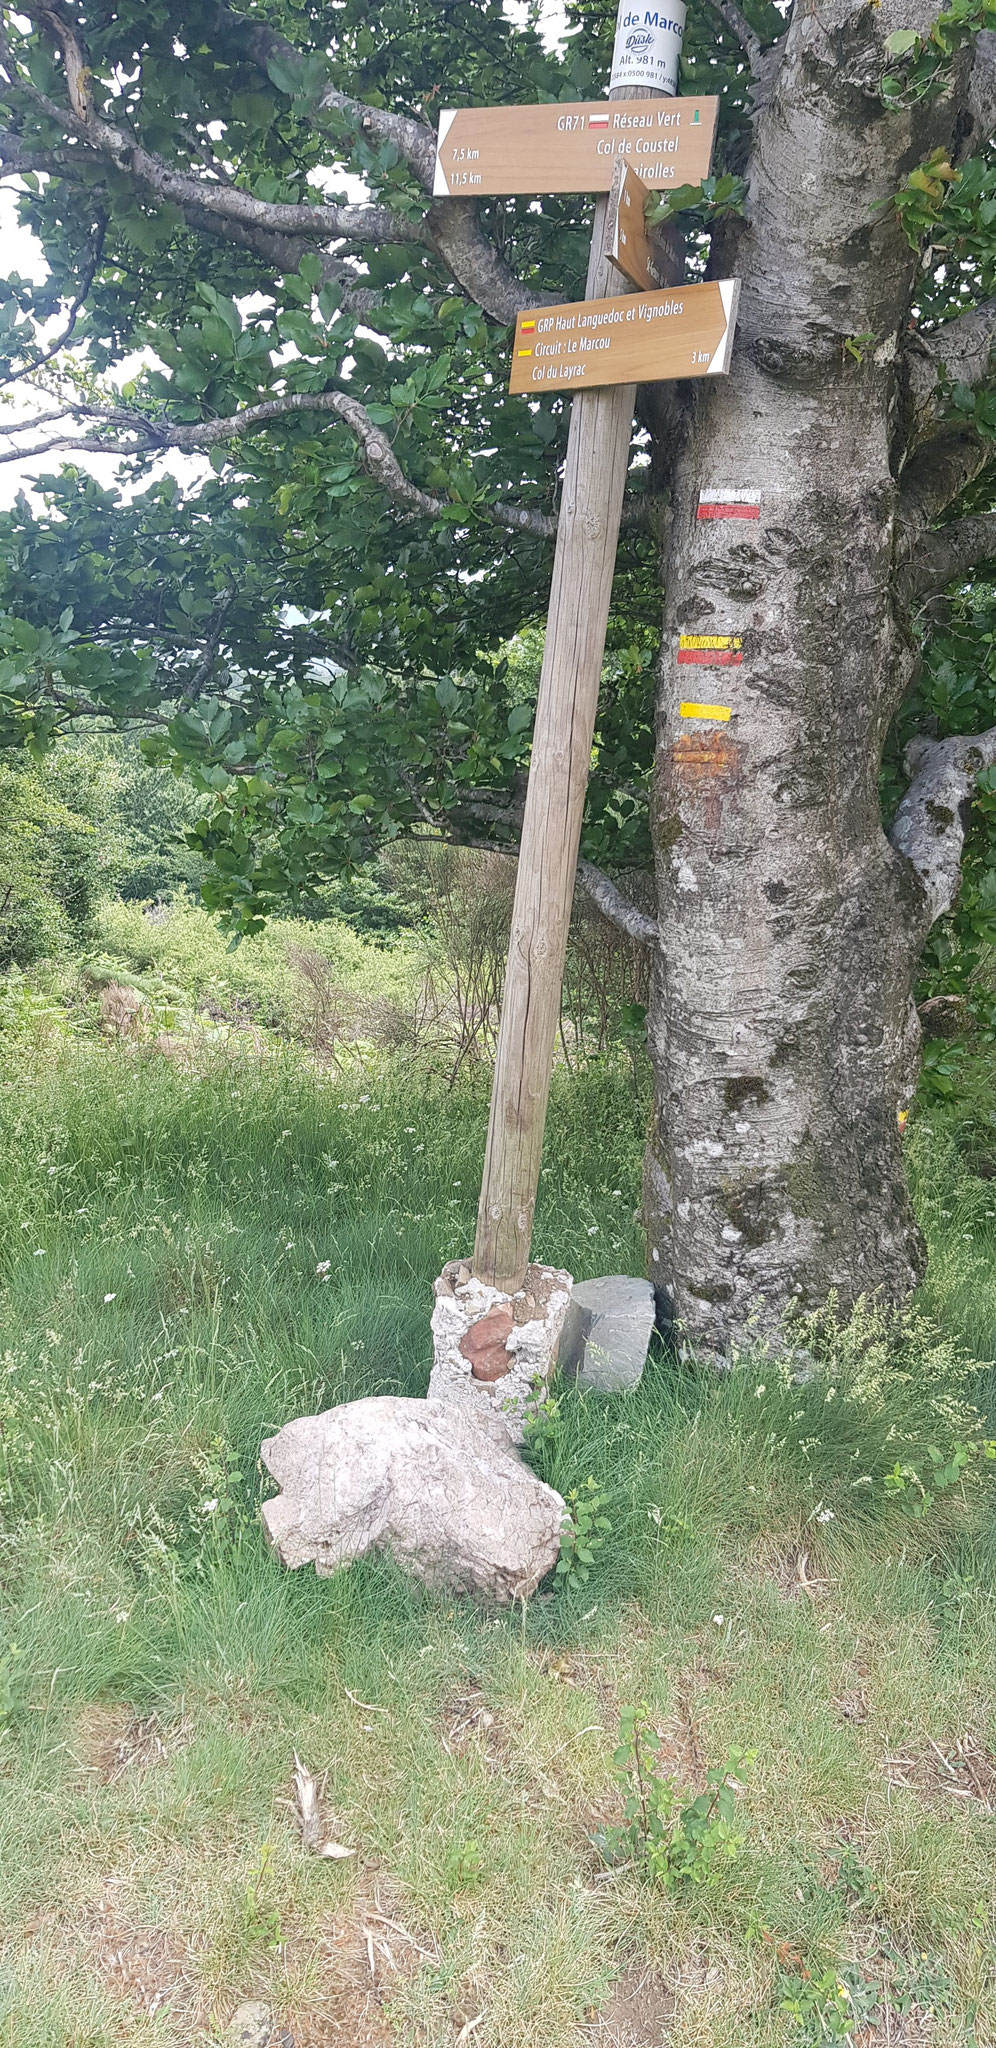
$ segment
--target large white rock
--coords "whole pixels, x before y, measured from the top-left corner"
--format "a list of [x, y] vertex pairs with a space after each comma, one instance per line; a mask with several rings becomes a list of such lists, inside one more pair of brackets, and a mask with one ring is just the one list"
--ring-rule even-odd
[[501, 1420], [441, 1401], [375, 1396], [292, 1421], [261, 1446], [262, 1461], [282, 1490], [261, 1508], [267, 1537], [283, 1563], [292, 1569], [311, 1562], [323, 1577], [375, 1549], [385, 1550], [427, 1584], [480, 1594], [502, 1603], [529, 1596], [558, 1559], [565, 1503], [522, 1464]]

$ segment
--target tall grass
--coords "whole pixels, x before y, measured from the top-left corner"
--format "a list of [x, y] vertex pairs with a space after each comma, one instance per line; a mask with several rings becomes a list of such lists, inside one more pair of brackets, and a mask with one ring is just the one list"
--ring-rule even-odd
[[[9, 2048], [197, 2041], [244, 1997], [264, 1994], [297, 2042], [450, 2044], [470, 2022], [481, 2048], [581, 2048], [614, 1979], [649, 1975], [666, 1988], [676, 2044], [818, 2041], [783, 2010], [787, 1984], [834, 1968], [866, 1972], [888, 1938], [914, 2007], [935, 2000], [934, 2042], [991, 2041], [991, 1855], [980, 1801], [944, 1798], [923, 1762], [968, 1732], [985, 1745], [996, 1668], [995, 1559], [985, 1485], [953, 1490], [922, 1518], [884, 1480], [897, 1460], [923, 1471], [972, 1425], [976, 1385], [960, 1349], [991, 1360], [996, 1296], [996, 1204], [971, 1164], [988, 1109], [983, 1079], [972, 1129], [945, 1112], [920, 1118], [911, 1153], [933, 1255], [923, 1320], [808, 1337], [818, 1367], [804, 1385], [762, 1353], [722, 1380], [656, 1351], [637, 1395], [617, 1402], [564, 1394], [536, 1460], [563, 1491], [596, 1477], [612, 1526], [588, 1580], [500, 1617], [423, 1593], [382, 1558], [326, 1581], [281, 1571], [260, 1542], [258, 1442], [287, 1418], [366, 1393], [425, 1391], [432, 1276], [471, 1244], [487, 1107], [483, 1082], [419, 1090], [385, 1063], [337, 1079], [284, 1052], [197, 1070], [108, 1044], [10, 1055], [0, 1091], [0, 1777], [0, 2040]], [[646, 1697], [685, 1783], [734, 1744], [756, 1748], [739, 1858], [701, 1897], [670, 1897], [598, 1864], [589, 1837], [619, 1804], [608, 1767], [620, 1704]], [[637, 1204], [645, 1114], [625, 1074], [606, 1064], [556, 1078], [536, 1237], [539, 1252], [576, 1274], [641, 1270]], [[303, 1858], [284, 1800], [294, 1751], [328, 1776], [327, 1806], [355, 1861], [332, 1866]], [[859, 1907], [838, 1873], [848, 1844], [877, 1905]]]

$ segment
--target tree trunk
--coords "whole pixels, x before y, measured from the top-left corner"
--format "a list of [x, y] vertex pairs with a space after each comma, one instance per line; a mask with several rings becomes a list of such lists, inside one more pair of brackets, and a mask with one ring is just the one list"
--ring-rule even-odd
[[[845, 1307], [865, 1290], [905, 1299], [921, 1271], [922, 1248], [905, 1181], [896, 1116], [908, 1076], [918, 877], [883, 834], [877, 785], [886, 732], [915, 672], [916, 653], [892, 592], [897, 508], [897, 340], [907, 327], [917, 266], [888, 202], [908, 169], [953, 137], [950, 97], [910, 114], [886, 114], [875, 95], [890, 7], [858, 13], [842, 1], [795, 17], [754, 131], [745, 228], [726, 260], [743, 281], [732, 375], [698, 391], [675, 474], [662, 563], [666, 601], [659, 687], [654, 827], [660, 910], [660, 948], [650, 1023], [657, 1098], [644, 1187], [651, 1268], [692, 1344], [719, 1353], [751, 1326], [774, 1323], [789, 1303], [814, 1304], [836, 1288]], [[739, 666], [678, 665], [679, 635], [739, 637]], [[697, 520], [699, 490], [757, 494], [760, 517]], [[729, 722], [681, 716], [685, 699], [730, 707]], [[902, 25], [924, 26], [926, 11], [906, 7]]]

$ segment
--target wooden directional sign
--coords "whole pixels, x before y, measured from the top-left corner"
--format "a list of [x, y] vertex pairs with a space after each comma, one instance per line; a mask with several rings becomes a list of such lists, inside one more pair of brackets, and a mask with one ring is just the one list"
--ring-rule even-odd
[[673, 288], [665, 292], [589, 300], [520, 314], [517, 319], [509, 390], [513, 393], [640, 383], [725, 373], [729, 367], [740, 281], [720, 281]]
[[709, 173], [719, 102], [716, 96], [543, 104], [441, 111], [439, 120], [434, 195], [479, 196], [609, 191], [614, 163], [620, 157], [633, 163], [647, 187], [700, 183]]
[[675, 259], [646, 226], [645, 207], [651, 190], [627, 161], [623, 161], [618, 168], [617, 180], [614, 184], [607, 228], [607, 252], [614, 265], [641, 290], [664, 289], [675, 282]]

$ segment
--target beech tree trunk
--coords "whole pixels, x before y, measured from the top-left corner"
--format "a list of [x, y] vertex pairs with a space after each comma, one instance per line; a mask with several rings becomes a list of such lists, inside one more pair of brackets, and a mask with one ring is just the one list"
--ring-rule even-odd
[[[884, 740], [915, 672], [915, 652], [897, 595], [896, 555], [903, 446], [897, 352], [910, 320], [917, 264], [889, 202], [906, 173], [935, 147], [953, 148], [954, 92], [911, 115], [884, 112], [876, 91], [889, 29], [927, 24], [930, 7], [872, 8], [798, 9], [762, 96], [748, 172], [747, 224], [713, 268], [743, 280], [731, 376], [696, 391], [686, 440], [676, 463], [661, 566], [666, 598], [659, 684], [654, 833], [660, 909], [658, 959], [650, 1031], [657, 1097], [644, 1186], [651, 1273], [695, 1346], [721, 1352], [752, 1326], [775, 1322], [789, 1303], [813, 1305], [835, 1289], [845, 1307], [864, 1291], [905, 1299], [921, 1273], [922, 1249], [905, 1179], [896, 1111], [909, 1092], [912, 978], [924, 931], [922, 881], [884, 836], [877, 787]], [[741, 637], [741, 666], [677, 666], [679, 634]], [[758, 493], [759, 519], [696, 520], [699, 490]], [[682, 718], [684, 699], [729, 706], [729, 723]]]

